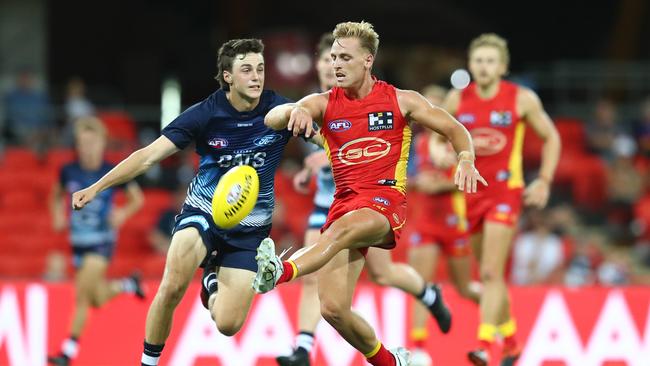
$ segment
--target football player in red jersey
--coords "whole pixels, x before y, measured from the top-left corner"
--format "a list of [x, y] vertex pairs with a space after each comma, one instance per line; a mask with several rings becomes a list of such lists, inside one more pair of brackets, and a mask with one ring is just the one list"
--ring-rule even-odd
[[[467, 196], [468, 217], [471, 233], [471, 241], [480, 262], [480, 271], [483, 288], [480, 304], [480, 323], [478, 331], [479, 348], [468, 353], [468, 357], [474, 365], [487, 365], [495, 339], [499, 336], [504, 340], [502, 365], [512, 365], [520, 352], [515, 340], [516, 324], [510, 313], [509, 297], [504, 277], [504, 271], [521, 208], [522, 198], [525, 204], [541, 209], [547, 204], [551, 184], [560, 154], [560, 141], [558, 133], [536, 94], [529, 89], [502, 79], [507, 72], [509, 63], [509, 53], [506, 40], [495, 34], [483, 34], [472, 41], [469, 48], [469, 68], [474, 80], [466, 89], [449, 92], [443, 107], [455, 116], [472, 134], [476, 150], [476, 165], [490, 183], [490, 187], [479, 187], [477, 194]], [[543, 141], [541, 167], [537, 178], [524, 189], [522, 162], [522, 146], [526, 126], [530, 126]]]
[[303, 134], [309, 138], [313, 133], [313, 120], [320, 124], [325, 148], [329, 156], [336, 185], [335, 199], [317, 243], [284, 262], [276, 256], [273, 241], [265, 238], [258, 249], [258, 271], [253, 286], [257, 292], [268, 292], [278, 284], [323, 268], [317, 273], [321, 313], [346, 341], [362, 353], [371, 364], [377, 366], [408, 365], [408, 354], [402, 347], [389, 352], [377, 338], [371, 326], [351, 309], [352, 295], [365, 261], [365, 254], [370, 246], [393, 248], [404, 224], [406, 203], [405, 196], [407, 163], [411, 134], [409, 122], [416, 122], [449, 138], [459, 154], [459, 163], [455, 179], [460, 189], [475, 193], [479, 181], [486, 183], [473, 165], [474, 153], [471, 138], [466, 129], [444, 110], [433, 106], [417, 92], [398, 89], [373, 77], [371, 71], [379, 41], [377, 34], [370, 23], [347, 22], [338, 24], [333, 32], [335, 39], [331, 51], [337, 85], [329, 91], [310, 95], [296, 103], [279, 106], [266, 114], [265, 123], [275, 129], [290, 129], [296, 135]]
[[[431, 280], [436, 271], [439, 253], [443, 252], [447, 259], [449, 273], [455, 288], [460, 295], [478, 304], [480, 296], [480, 284], [471, 280], [471, 252], [464, 194], [458, 190], [453, 180], [456, 156], [450, 144], [441, 135], [424, 130], [414, 138], [414, 154], [411, 158], [412, 162], [409, 173], [408, 206], [409, 210], [405, 227], [405, 239], [409, 246], [409, 262], [425, 280]], [[433, 363], [426, 349], [425, 344], [428, 337], [426, 309], [416, 302], [412, 302], [411, 328], [410, 337], [414, 347], [411, 356], [412, 366], [429, 366]], [[434, 105], [441, 105], [447, 91], [440, 86], [431, 85], [422, 90], [422, 94]]]

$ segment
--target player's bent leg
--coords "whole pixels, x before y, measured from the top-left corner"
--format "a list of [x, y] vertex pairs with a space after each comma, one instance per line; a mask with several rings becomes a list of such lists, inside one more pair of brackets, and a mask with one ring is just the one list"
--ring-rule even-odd
[[256, 273], [249, 270], [237, 268], [220, 267], [218, 270], [218, 286], [219, 290], [213, 295], [214, 299], [211, 303], [210, 308], [210, 312], [215, 323], [219, 331], [226, 336], [231, 336], [237, 333], [241, 328], [244, 323], [250, 309], [255, 293], [250, 285]]
[[369, 273], [372, 280], [383, 286], [391, 286], [396, 287], [412, 295], [426, 306], [431, 314], [435, 319], [439, 327], [443, 333], [447, 333], [450, 329], [451, 325], [451, 313], [445, 304], [442, 298], [442, 293], [439, 287], [433, 284], [427, 284], [423, 278], [410, 266], [406, 264], [393, 262], [389, 251], [376, 248], [369, 248], [366, 264]]
[[425, 280], [420, 276], [414, 268], [404, 263], [393, 263], [390, 251], [381, 248], [371, 247], [368, 251], [366, 258], [366, 267], [371, 280], [381, 286], [388, 286], [395, 287], [415, 296], [421, 293], [426, 284]]
[[303, 276], [313, 272], [322, 267], [341, 250], [345, 249], [362, 248], [388, 242], [394, 238], [387, 218], [369, 208], [362, 208], [347, 213], [333, 223], [319, 238], [315, 245], [308, 248], [292, 260], [283, 262], [275, 254], [275, 246], [270, 238], [264, 239], [258, 248], [258, 272], [253, 284], [256, 291], [260, 293], [270, 291], [279, 283], [287, 282], [299, 276]]
[[[309, 365], [309, 354], [313, 346], [315, 330], [321, 318], [320, 309], [320, 304], [318, 296], [317, 273], [311, 273], [301, 278], [301, 294], [299, 306], [298, 321], [298, 333], [295, 340], [295, 346], [291, 355], [284, 355], [276, 357], [279, 366], [296, 366]], [[314, 244], [320, 235], [319, 229], [309, 229], [305, 232], [304, 245], [304, 249]]]
[[207, 251], [197, 229], [189, 227], [174, 233], [167, 256], [164, 273], [161, 283], [149, 309], [146, 321], [146, 342], [155, 345], [162, 345], [168, 337], [171, 327], [173, 312], [183, 296], [196, 270], [206, 255]]
[[362, 353], [372, 365], [394, 365], [397, 358], [405, 365], [409, 356], [400, 348], [392, 353], [385, 348], [377, 338], [373, 329], [363, 318], [351, 309], [353, 295], [358, 278], [364, 264], [364, 257], [358, 250], [344, 249], [334, 256], [330, 262], [318, 272], [318, 289], [322, 315], [325, 320], [336, 329], [339, 334], [351, 345]]
[[471, 259], [469, 255], [465, 255], [461, 256], [449, 256], [448, 261], [449, 269], [452, 281], [457, 291], [461, 296], [478, 304], [480, 300], [481, 292], [481, 285], [471, 280]]
[[102, 280], [107, 268], [108, 264], [107, 260], [102, 256], [92, 253], [88, 253], [82, 257], [81, 265], [75, 275], [75, 285], [77, 294], [76, 301], [76, 305], [71, 332], [71, 334], [77, 337], [79, 336], [86, 322], [88, 311], [91, 306], [96, 306], [95, 297], [95, 288], [98, 282]]

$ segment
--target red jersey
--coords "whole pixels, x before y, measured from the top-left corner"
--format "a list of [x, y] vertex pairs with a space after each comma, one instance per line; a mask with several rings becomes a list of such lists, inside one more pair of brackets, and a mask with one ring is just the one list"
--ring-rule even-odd
[[496, 95], [490, 99], [481, 99], [476, 92], [476, 84], [472, 83], [461, 92], [461, 98], [456, 117], [469, 131], [473, 138], [476, 156], [475, 166], [490, 185], [486, 187], [479, 184], [479, 190], [512, 189], [518, 189], [523, 188], [524, 184], [522, 162], [522, 148], [525, 131], [525, 123], [521, 121], [516, 109], [517, 85], [507, 81], [501, 81]]
[[371, 92], [361, 100], [348, 99], [343, 89], [336, 87], [331, 89], [321, 132], [325, 139], [325, 147], [331, 163], [336, 187], [335, 197], [348, 190], [357, 191], [361, 189], [376, 189], [382, 187], [391, 187], [404, 194], [406, 186], [406, 172], [411, 136], [410, 127], [401, 113], [397, 100], [395, 87], [385, 82], [376, 80]]
[[[415, 225], [422, 226], [430, 226], [432, 231], [447, 230], [453, 228], [460, 232], [467, 231], [466, 205], [463, 192], [456, 190], [434, 194], [425, 194], [420, 192], [411, 198], [413, 192], [409, 192], [409, 201], [418, 206], [418, 217], [414, 217]], [[438, 167], [434, 165], [431, 155], [430, 144], [430, 133], [425, 132], [418, 135], [415, 146], [416, 166], [418, 172], [431, 172], [436, 174], [445, 179], [450, 179], [453, 181], [455, 170], [454, 166], [444, 169]], [[411, 200], [415, 197], [417, 201]]]

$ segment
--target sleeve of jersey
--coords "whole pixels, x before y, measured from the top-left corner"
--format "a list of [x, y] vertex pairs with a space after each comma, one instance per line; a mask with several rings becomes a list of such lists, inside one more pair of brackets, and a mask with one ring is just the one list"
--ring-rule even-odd
[[186, 110], [182, 113], [162, 130], [161, 134], [173, 142], [179, 149], [183, 149], [196, 139], [202, 128], [209, 119], [209, 114], [205, 112], [205, 101], [194, 105]]

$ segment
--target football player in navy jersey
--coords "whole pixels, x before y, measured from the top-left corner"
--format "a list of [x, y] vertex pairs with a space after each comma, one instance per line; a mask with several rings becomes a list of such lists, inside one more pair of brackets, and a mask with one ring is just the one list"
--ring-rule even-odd
[[[195, 142], [197, 154], [201, 156], [199, 170], [189, 186], [186, 200], [181, 212], [177, 217], [162, 281], [148, 312], [142, 365], [157, 365], [165, 342], [170, 332], [173, 313], [198, 267], [202, 265], [211, 276], [204, 276], [204, 285], [209, 291], [206, 301], [219, 332], [229, 336], [234, 335], [243, 325], [255, 293], [251, 286], [257, 270], [256, 249], [260, 242], [269, 235], [274, 204], [274, 173], [278, 166], [285, 146], [293, 132], [285, 130], [276, 132], [264, 125], [264, 117], [273, 107], [286, 103], [287, 99], [272, 91], [263, 89], [265, 69], [262, 41], [255, 39], [238, 39], [225, 42], [218, 52], [218, 81], [222, 87], [202, 101], [189, 108], [163, 129], [162, 136], [148, 146], [135, 152], [93, 185], [74, 194], [72, 204], [75, 209], [82, 209], [98, 194], [108, 188], [129, 181], [163, 159]], [[227, 230], [217, 228], [212, 219], [211, 200], [220, 177], [232, 167], [245, 164], [256, 168], [260, 179], [259, 197], [253, 211], [234, 228]]]
[[55, 183], [50, 201], [50, 209], [55, 230], [60, 231], [69, 225], [75, 272], [76, 302], [69, 336], [63, 343], [60, 355], [48, 358], [50, 363], [57, 365], [68, 365], [78, 352], [78, 340], [81, 334], [91, 307], [98, 308], [120, 293], [131, 293], [140, 298], [145, 298], [137, 275], [117, 280], [107, 281], [106, 271], [115, 247], [117, 229], [142, 206], [143, 196], [139, 187], [134, 181], [126, 184], [126, 194], [127, 202], [124, 206], [113, 208], [114, 189], [110, 188], [97, 195], [95, 200], [83, 211], [72, 211], [68, 222], [66, 215], [65, 196], [93, 183], [109, 171], [113, 167], [104, 160], [104, 150], [106, 143], [106, 130], [101, 121], [94, 117], [85, 117], [75, 121], [75, 135], [77, 154], [77, 160], [61, 168], [59, 181]]

